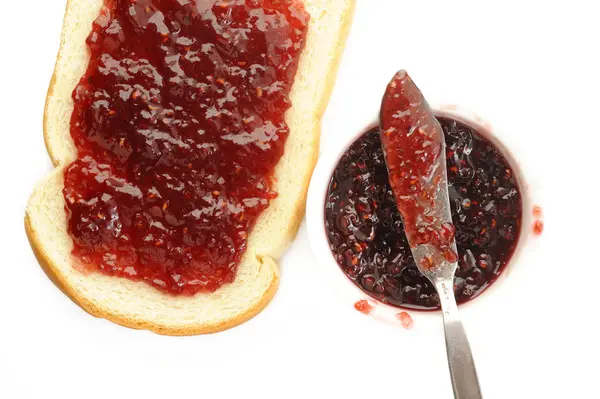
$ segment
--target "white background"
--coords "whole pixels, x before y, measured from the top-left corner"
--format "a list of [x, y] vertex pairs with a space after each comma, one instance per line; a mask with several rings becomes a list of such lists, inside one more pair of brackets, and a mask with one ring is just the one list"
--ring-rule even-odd
[[[597, 320], [599, 254], [598, 171], [600, 84], [600, 14], [597, 1], [492, 1], [358, 0], [357, 13], [332, 100], [324, 121], [326, 132], [364, 120], [364, 105], [379, 101], [386, 82], [398, 68], [407, 68], [426, 95], [436, 102], [450, 102], [476, 110], [501, 129], [505, 143], [514, 151], [531, 182], [533, 196], [544, 207], [546, 229], [539, 241], [532, 243], [530, 261], [506, 288], [498, 288], [489, 306], [473, 305], [465, 319], [486, 398], [600, 398], [597, 382], [600, 332]], [[124, 328], [86, 314], [57, 290], [37, 265], [22, 228], [26, 201], [36, 182], [52, 168], [43, 144], [41, 125], [44, 99], [58, 46], [65, 0], [58, 0], [2, 1], [0, 64], [0, 169], [3, 173], [0, 183], [0, 398], [294, 398], [298, 397], [447, 399], [452, 397], [441, 329], [403, 331], [364, 317], [330, 292], [307, 244], [305, 227], [282, 261], [282, 279], [278, 295], [266, 310], [245, 325], [215, 335], [180, 338], [170, 338]], [[333, 149], [342, 137], [323, 136], [322, 150]]]

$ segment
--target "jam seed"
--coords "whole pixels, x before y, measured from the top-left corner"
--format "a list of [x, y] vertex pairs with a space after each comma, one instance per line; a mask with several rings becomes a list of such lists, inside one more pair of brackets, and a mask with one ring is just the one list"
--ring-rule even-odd
[[444, 257], [447, 262], [454, 263], [458, 261], [458, 257], [456, 253], [452, 250], [450, 249], [445, 251], [444, 252]]
[[420, 262], [421, 266], [425, 269], [430, 269], [433, 265], [433, 259], [431, 256], [427, 256], [420, 260]]
[[260, 98], [261, 96], [262, 98], [263, 93], [263, 89], [259, 87], [257, 87], [256, 90], [256, 96]]

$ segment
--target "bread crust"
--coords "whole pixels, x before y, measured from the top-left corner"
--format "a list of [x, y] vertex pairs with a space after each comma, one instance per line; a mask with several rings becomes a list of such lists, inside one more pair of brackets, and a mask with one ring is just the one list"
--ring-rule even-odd
[[48, 88], [44, 105], [43, 126], [43, 136], [46, 149], [52, 163], [56, 168], [61, 162], [54, 152], [50, 143], [51, 142], [48, 113], [49, 104], [53, 94], [57, 80], [57, 70], [59, 62], [59, 58], [64, 46], [63, 37], [68, 28], [67, 23], [66, 15], [74, 0], [66, 0], [65, 16], [61, 32], [61, 44], [56, 58], [53, 73]]
[[[53, 264], [49, 256], [47, 256], [38, 244], [39, 241], [28, 214], [25, 218], [25, 229], [32, 249], [40, 266], [53, 283], [68, 297], [90, 315], [100, 318], [104, 318], [115, 323], [128, 328], [151, 331], [158, 334], [172, 336], [186, 336], [219, 332], [234, 327], [247, 321], [264, 309], [275, 295], [279, 282], [277, 275], [273, 278], [259, 303], [233, 319], [210, 325], [200, 325], [188, 327], [167, 327], [147, 320], [121, 317], [98, 306], [84, 296], [79, 294], [68, 284], [64, 280], [63, 276]], [[259, 259], [262, 263], [264, 260]]]
[[[34, 227], [28, 207], [25, 218], [25, 229], [31, 246], [41, 267], [56, 286], [85, 311], [94, 316], [104, 318], [123, 326], [135, 329], [146, 329], [159, 334], [177, 336], [204, 334], [222, 331], [238, 325], [252, 318], [266, 307], [275, 294], [279, 283], [279, 273], [278, 266], [273, 258], [278, 257], [293, 239], [303, 219], [306, 199], [311, 172], [303, 176], [300, 194], [293, 205], [292, 215], [286, 228], [280, 237], [281, 244], [274, 250], [275, 254], [264, 255], [257, 253], [256, 258], [262, 268], [272, 268], [272, 277], [258, 302], [239, 313], [236, 317], [208, 324], [188, 325], [176, 326], [157, 323], [142, 318], [126, 317], [112, 312], [92, 301], [69, 284], [58, 266], [45, 250], [42, 239]], [[309, 172], [313, 170], [318, 158], [320, 129], [320, 120], [325, 110], [333, 88], [335, 77], [349, 30], [355, 7], [355, 0], [346, 0], [347, 6], [339, 17], [342, 22], [337, 42], [335, 44], [333, 60], [325, 78], [326, 86], [315, 107], [315, 122], [311, 133], [314, 139], [308, 158]], [[66, 15], [76, 0], [68, 0], [60, 47], [53, 75], [50, 82], [45, 104], [43, 126], [45, 146], [54, 166], [58, 167], [71, 161], [62, 156], [53, 144], [56, 140], [52, 133], [49, 118], [49, 107], [58, 82], [57, 73], [60, 57], [66, 42], [64, 38], [69, 31]]]

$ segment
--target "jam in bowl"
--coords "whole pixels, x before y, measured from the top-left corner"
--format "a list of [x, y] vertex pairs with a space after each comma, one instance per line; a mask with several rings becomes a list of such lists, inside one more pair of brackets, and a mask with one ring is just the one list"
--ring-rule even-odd
[[[310, 189], [307, 211], [309, 239], [323, 273], [329, 276], [329, 280], [348, 300], [350, 307], [358, 300], [367, 300], [377, 314], [388, 320], [397, 320], [397, 315], [406, 310], [439, 310], [439, 299], [434, 288], [416, 267], [390, 187], [377, 124], [374, 122], [347, 140], [347, 144], [335, 153], [324, 155], [317, 166]], [[518, 254], [527, 235], [529, 202], [524, 187], [522, 174], [515, 161], [499, 140], [468, 111], [457, 109], [436, 113], [445, 134], [449, 191], [459, 257], [454, 287], [457, 301], [462, 304], [478, 297], [503, 277]]]

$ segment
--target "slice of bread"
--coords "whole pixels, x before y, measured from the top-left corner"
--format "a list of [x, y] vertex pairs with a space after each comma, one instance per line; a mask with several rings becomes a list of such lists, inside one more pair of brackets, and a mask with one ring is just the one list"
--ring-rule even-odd
[[235, 281], [223, 286], [213, 293], [202, 293], [189, 297], [166, 295], [144, 283], [81, 270], [72, 256], [72, 240], [68, 233], [63, 193], [63, 168], [76, 158], [76, 150], [70, 135], [70, 119], [73, 108], [71, 94], [87, 67], [89, 56], [85, 40], [103, 4], [103, 0], [68, 0], [59, 54], [47, 98], [44, 120], [44, 134], [47, 149], [56, 168], [36, 187], [27, 206], [25, 224], [30, 243], [42, 267], [59, 288], [85, 310], [91, 314], [131, 328], [146, 329], [165, 335], [188, 335], [216, 332], [235, 326], [251, 318], [266, 306], [278, 287], [279, 270], [275, 261], [284, 251], [295, 235], [303, 216], [306, 193], [311, 173], [317, 160], [321, 118], [327, 104], [354, 9], [354, 0], [304, 0], [305, 7], [311, 16], [306, 44], [290, 96], [292, 105], [285, 116], [290, 129], [283, 156], [275, 170], [277, 197], [262, 214], [249, 236], [247, 249], [239, 265]]

